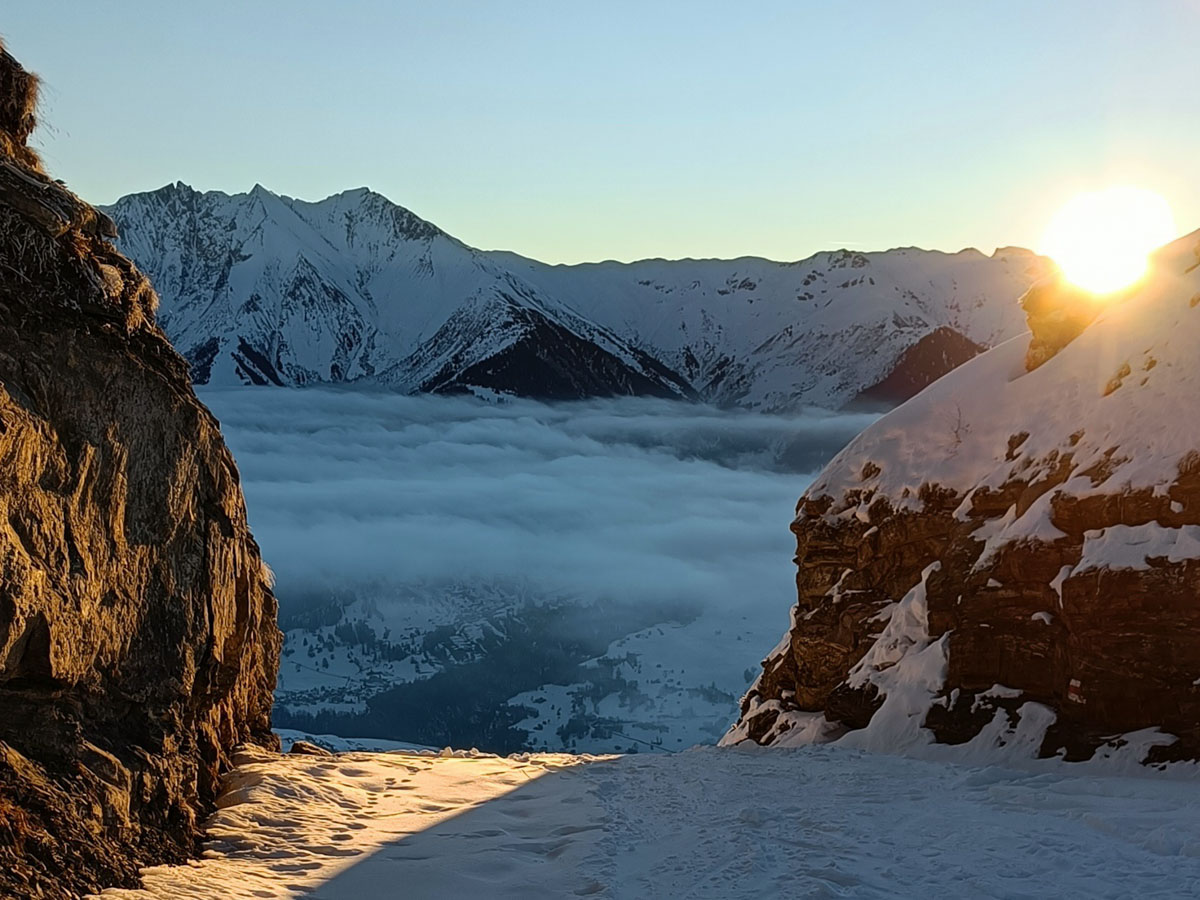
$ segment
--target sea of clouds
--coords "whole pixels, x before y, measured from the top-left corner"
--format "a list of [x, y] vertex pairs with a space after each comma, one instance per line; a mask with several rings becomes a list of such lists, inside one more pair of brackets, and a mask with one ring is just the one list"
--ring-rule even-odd
[[278, 580], [277, 591], [285, 613], [290, 597], [320, 591], [353, 591], [357, 586], [455, 580], [526, 580], [545, 590], [591, 599], [654, 604], [746, 604], [759, 610], [768, 596], [781, 628], [794, 595], [793, 540], [788, 529], [796, 501], [825, 461], [873, 418], [820, 412], [773, 415], [674, 402], [631, 398], [552, 404], [523, 400], [488, 402], [466, 397], [432, 397], [321, 388], [201, 390], [201, 398], [216, 414], [241, 469], [252, 528]]

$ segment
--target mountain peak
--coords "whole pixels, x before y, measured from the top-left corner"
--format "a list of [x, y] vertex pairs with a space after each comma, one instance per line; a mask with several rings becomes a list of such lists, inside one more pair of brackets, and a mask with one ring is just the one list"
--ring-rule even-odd
[[176, 182], [166, 184], [158, 188], [143, 192], [136, 193], [128, 196], [135, 197], [149, 196], [158, 197], [189, 196], [198, 193], [192, 186], [178, 179]]

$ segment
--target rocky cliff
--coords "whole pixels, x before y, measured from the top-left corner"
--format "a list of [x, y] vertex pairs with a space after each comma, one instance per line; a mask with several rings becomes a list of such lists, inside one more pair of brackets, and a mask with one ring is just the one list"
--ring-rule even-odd
[[835, 458], [800, 500], [795, 521], [798, 600], [788, 633], [768, 659], [725, 743], [793, 744], [832, 740], [879, 749], [949, 753], [933, 744], [969, 745], [955, 752], [1061, 755], [1074, 760], [1121, 752], [1151, 761], [1200, 755], [1200, 417], [1194, 415], [1200, 383], [1200, 239], [1200, 232], [1160, 250], [1144, 284], [1103, 302], [1053, 280], [1034, 288], [1023, 301], [1032, 331], [970, 361], [870, 427]]
[[187, 366], [155, 324], [156, 295], [143, 275], [110, 244], [114, 223], [44, 175], [26, 141], [34, 125], [36, 80], [0, 49], [0, 711], [0, 897], [71, 897], [103, 886], [135, 884], [139, 866], [183, 858], [195, 850], [198, 820], [210, 808], [231, 749], [244, 741], [272, 745], [269, 717], [279, 643], [270, 580], [248, 529], [237, 471], [215, 421], [192, 393]]

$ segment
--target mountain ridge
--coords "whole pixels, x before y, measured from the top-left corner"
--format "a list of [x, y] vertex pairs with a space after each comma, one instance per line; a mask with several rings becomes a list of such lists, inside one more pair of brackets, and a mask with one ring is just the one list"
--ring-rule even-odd
[[634, 394], [704, 400], [726, 405], [778, 410], [811, 405], [837, 409], [887, 377], [904, 352], [936, 329], [952, 329], [971, 345], [989, 346], [1024, 330], [1015, 300], [1051, 266], [1030, 251], [1000, 248], [989, 257], [972, 248], [952, 253], [901, 248], [882, 252], [824, 251], [791, 263], [756, 258], [547, 264], [511, 252], [477, 250], [368, 187], [348, 189], [316, 202], [275, 194], [259, 184], [244, 194], [201, 192], [177, 182], [149, 192], [128, 195], [105, 209], [119, 225], [121, 246], [152, 275], [163, 298], [162, 324], [193, 366], [197, 384], [295, 384], [361, 381], [410, 392], [496, 392], [555, 399]]

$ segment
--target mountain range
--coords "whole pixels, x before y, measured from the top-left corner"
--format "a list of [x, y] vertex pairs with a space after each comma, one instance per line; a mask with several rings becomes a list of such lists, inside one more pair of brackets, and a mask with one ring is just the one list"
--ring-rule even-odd
[[509, 252], [476, 250], [368, 188], [353, 189], [314, 203], [281, 196], [257, 185], [249, 193], [200, 192], [180, 183], [122, 198], [105, 210], [120, 228], [119, 246], [150, 276], [161, 296], [160, 323], [191, 365], [195, 383], [216, 385], [363, 382], [412, 393], [499, 393], [553, 399], [622, 395], [658, 396], [775, 411], [810, 406], [841, 408], [858, 401], [899, 402], [987, 347], [1025, 331], [1017, 298], [1052, 269], [1049, 261], [1021, 248], [1003, 248], [988, 256], [971, 249], [952, 254], [908, 248], [868, 253], [837, 250], [786, 263], [755, 258], [549, 265]]

